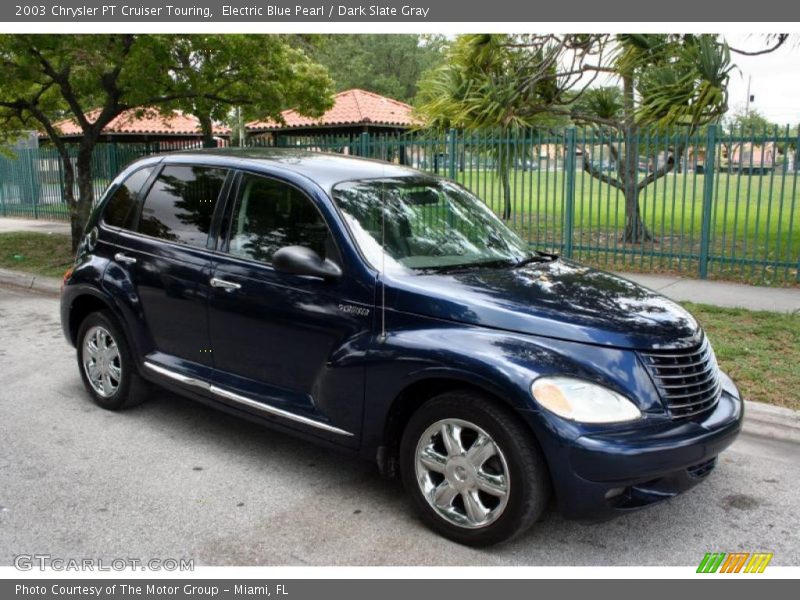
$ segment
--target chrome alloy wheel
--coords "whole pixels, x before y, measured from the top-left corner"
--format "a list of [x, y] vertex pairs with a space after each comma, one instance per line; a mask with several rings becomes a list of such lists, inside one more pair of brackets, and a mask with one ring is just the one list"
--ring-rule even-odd
[[83, 344], [83, 367], [88, 380], [93, 390], [103, 398], [108, 398], [114, 395], [120, 385], [122, 376], [121, 359], [117, 344], [107, 329], [101, 326], [93, 326], [85, 333]]
[[415, 467], [417, 482], [424, 497], [437, 514], [453, 525], [465, 528], [475, 529], [487, 526], [498, 519], [506, 507], [510, 489], [509, 470], [503, 453], [488, 433], [476, 425], [460, 419], [445, 419], [436, 422], [426, 429], [417, 444]]

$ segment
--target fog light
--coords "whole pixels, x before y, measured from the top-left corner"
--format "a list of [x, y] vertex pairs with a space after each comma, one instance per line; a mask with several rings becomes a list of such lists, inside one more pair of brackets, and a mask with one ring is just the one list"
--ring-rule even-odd
[[608, 490], [605, 494], [605, 499], [608, 500], [615, 498], [624, 494], [626, 488], [622, 487], [617, 488], [612, 488]]

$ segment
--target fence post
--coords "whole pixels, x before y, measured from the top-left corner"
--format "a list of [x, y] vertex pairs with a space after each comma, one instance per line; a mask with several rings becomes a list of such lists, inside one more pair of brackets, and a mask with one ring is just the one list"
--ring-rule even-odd
[[448, 178], [454, 181], [456, 177], [457, 145], [457, 131], [451, 127], [448, 132], [447, 144]]
[[704, 180], [703, 191], [703, 204], [701, 230], [701, 239], [699, 263], [699, 275], [700, 279], [706, 279], [708, 275], [709, 251], [711, 236], [711, 227], [714, 187], [714, 182], [716, 147], [716, 125], [712, 124], [708, 128], [703, 176]]
[[2, 215], [4, 218], [7, 214], [5, 200], [5, 196], [6, 182], [8, 178], [5, 172], [4, 174], [7, 161], [4, 157], [0, 157], [0, 208], [2, 208]]
[[360, 136], [360, 147], [359, 152], [360, 156], [365, 158], [369, 157], [369, 143], [370, 141], [368, 132], [362, 132]]
[[575, 163], [576, 141], [576, 130], [573, 126], [566, 130], [565, 143], [565, 159], [564, 168], [566, 180], [565, 181], [565, 198], [564, 209], [565, 213], [563, 238], [564, 246], [564, 256], [571, 259], [573, 252], [574, 218], [575, 206]]
[[117, 140], [113, 137], [110, 146], [110, 153], [109, 160], [111, 175], [110, 179], [113, 179], [119, 172], [119, 160]]

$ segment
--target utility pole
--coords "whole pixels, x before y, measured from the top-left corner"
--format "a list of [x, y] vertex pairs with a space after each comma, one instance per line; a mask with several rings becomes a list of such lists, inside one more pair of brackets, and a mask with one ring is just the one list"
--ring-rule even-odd
[[745, 117], [748, 118], [750, 110], [750, 104], [752, 96], [751, 95], [751, 75], [748, 75], [747, 94], [746, 104]]
[[245, 147], [246, 143], [245, 139], [246, 133], [245, 125], [243, 119], [242, 111], [240, 106], [236, 106], [236, 120], [238, 132], [238, 143], [239, 147]]

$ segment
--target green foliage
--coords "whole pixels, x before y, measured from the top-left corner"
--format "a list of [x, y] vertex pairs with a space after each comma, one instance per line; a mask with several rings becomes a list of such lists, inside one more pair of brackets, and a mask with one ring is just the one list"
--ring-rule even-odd
[[[330, 106], [332, 83], [325, 70], [283, 36], [213, 35], [145, 35], [123, 34], [87, 35], [1, 35], [0, 38], [0, 120], [0, 130], [10, 134], [27, 129], [44, 130], [58, 151], [63, 164], [65, 197], [71, 210], [74, 245], [89, 214], [93, 199], [92, 152], [104, 127], [125, 110], [152, 107], [165, 112], [176, 107], [196, 115], [200, 120], [206, 141], [211, 139], [212, 120], [223, 118], [236, 106], [252, 117], [279, 117], [281, 110], [294, 107], [307, 114], [318, 115]], [[77, 177], [65, 144], [55, 127], [55, 122], [66, 117], [74, 118], [82, 131], [77, 154]], [[80, 198], [74, 199], [73, 184], [77, 180]]]
[[751, 109], [748, 111], [738, 110], [726, 116], [723, 122], [723, 127], [725, 131], [731, 135], [762, 135], [768, 132], [780, 131], [782, 128], [776, 124], [769, 121], [756, 109]]
[[295, 44], [304, 48], [314, 59], [327, 68], [335, 83], [336, 91], [358, 88], [367, 90], [406, 102], [412, 101], [416, 94], [418, 81], [425, 72], [442, 61], [445, 40], [443, 36], [407, 34], [389, 35], [368, 34], [326, 35], [304, 36], [295, 39]]
[[[554, 36], [475, 34], [459, 36], [451, 46], [446, 61], [427, 75], [420, 85], [418, 112], [436, 126], [453, 126], [466, 128], [540, 126], [554, 120], [569, 118], [575, 121], [623, 128], [625, 123], [634, 120], [641, 125], [682, 125], [695, 128], [719, 118], [727, 109], [727, 83], [733, 66], [728, 46], [713, 35], [666, 35], [662, 34], [610, 35], [576, 35]], [[617, 85], [595, 86], [595, 78], [600, 75], [633, 82], [628, 104]]]
[[[623, 51], [618, 66], [621, 72], [629, 72], [636, 78], [639, 101], [635, 114], [638, 122], [665, 126], [674, 125], [685, 125], [693, 128], [718, 120], [727, 110], [727, 85], [730, 74], [734, 67], [727, 44], [718, 42], [717, 35], [702, 35], [668, 36], [655, 35], [641, 36], [621, 36]], [[628, 40], [633, 37], [647, 39], [649, 43], [645, 48]]]
[[622, 95], [622, 90], [616, 86], [605, 86], [586, 90], [576, 101], [574, 105], [573, 112], [577, 114], [582, 114], [593, 115], [606, 120], [618, 122], [622, 117], [624, 113], [624, 107]]
[[281, 111], [291, 107], [308, 116], [319, 116], [332, 105], [332, 82], [325, 68], [311, 60], [304, 51], [291, 45], [282, 36], [255, 35], [216, 34], [176, 36], [169, 39], [167, 60], [173, 71], [169, 88], [176, 99], [161, 105], [164, 110], [178, 108], [199, 117], [204, 126], [210, 126], [212, 120], [221, 121], [228, 117], [233, 105], [241, 107], [244, 120], [261, 119], [281, 120]]
[[482, 34], [460, 35], [449, 48], [445, 61], [427, 73], [420, 85], [420, 91], [416, 101], [418, 114], [431, 126], [438, 128], [456, 127], [466, 129], [497, 128], [505, 129], [557, 125], [559, 118], [545, 111], [537, 111], [535, 107], [556, 101], [557, 92], [555, 79], [558, 49], [555, 44], [543, 44], [531, 53], [526, 46], [516, 43], [514, 36]]
[[[428, 75], [421, 85], [419, 112], [433, 127], [456, 127], [465, 129], [498, 128], [506, 131], [523, 127], [547, 127], [560, 119], [624, 134], [627, 139], [636, 139], [637, 128], [643, 124], [662, 129], [677, 125], [686, 127], [690, 131], [720, 118], [727, 109], [727, 83], [732, 66], [729, 48], [712, 35], [667, 35], [661, 34], [603, 35], [508, 35], [482, 34], [461, 36], [451, 45], [447, 61]], [[615, 176], [594, 168], [587, 154], [582, 155], [584, 169], [594, 177], [626, 191], [626, 228], [623, 238], [628, 242], [651, 241], [652, 236], [643, 223], [638, 203], [639, 191], [674, 168], [674, 160], [639, 181], [638, 166], [640, 152], [635, 146], [609, 145], [609, 153], [618, 166]], [[509, 218], [512, 209], [509, 194], [507, 165], [501, 159], [497, 164], [502, 178], [505, 198], [504, 217]], [[593, 85], [600, 75], [617, 79], [621, 85], [601, 87]]]

